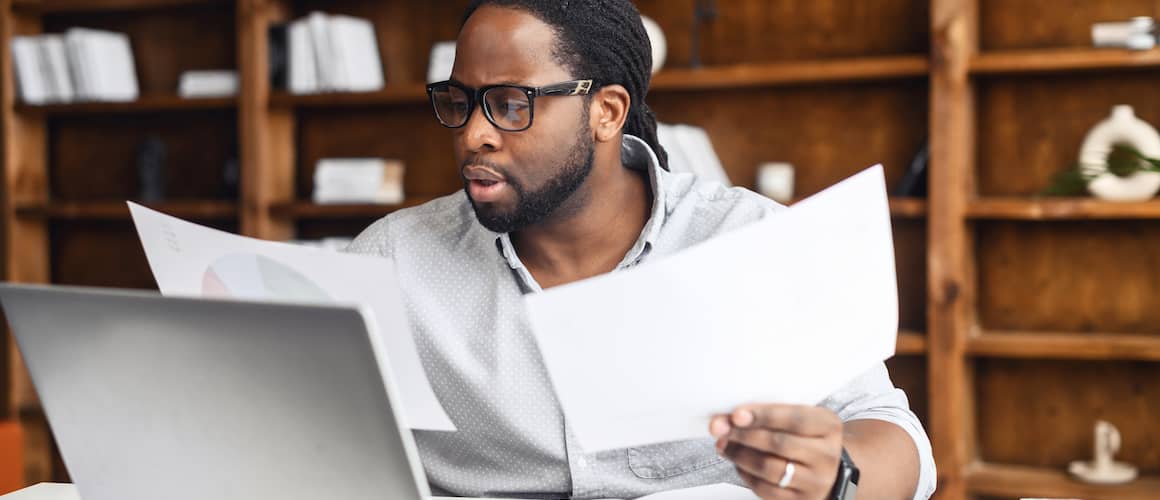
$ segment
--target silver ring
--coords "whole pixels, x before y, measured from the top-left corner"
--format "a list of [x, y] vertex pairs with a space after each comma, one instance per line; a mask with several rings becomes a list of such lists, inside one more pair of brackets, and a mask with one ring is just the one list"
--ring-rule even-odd
[[777, 484], [778, 487], [783, 489], [788, 488], [791, 482], [795, 472], [795, 464], [788, 460], [783, 475]]

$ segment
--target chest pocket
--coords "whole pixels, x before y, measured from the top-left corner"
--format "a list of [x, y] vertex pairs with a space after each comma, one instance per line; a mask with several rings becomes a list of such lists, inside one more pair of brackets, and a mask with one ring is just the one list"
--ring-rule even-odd
[[661, 479], [709, 468], [725, 462], [725, 458], [717, 454], [714, 439], [707, 438], [656, 444], [633, 448], [627, 450], [629, 468], [636, 476], [646, 479]]

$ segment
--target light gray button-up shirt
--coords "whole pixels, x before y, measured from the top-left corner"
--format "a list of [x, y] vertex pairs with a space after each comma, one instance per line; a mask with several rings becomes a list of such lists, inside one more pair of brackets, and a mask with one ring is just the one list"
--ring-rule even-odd
[[[457, 427], [457, 432], [414, 431], [428, 479], [437, 494], [540, 498], [630, 498], [665, 490], [722, 482], [743, 484], [731, 463], [718, 456], [711, 438], [592, 453], [582, 450], [574, 440], [557, 401], [526, 317], [522, 295], [542, 290], [520, 260], [507, 234], [495, 234], [478, 223], [466, 194], [460, 192], [414, 208], [394, 212], [368, 227], [347, 251], [395, 259], [419, 353], [436, 395]], [[782, 207], [746, 189], [725, 187], [661, 169], [652, 150], [641, 139], [625, 135], [622, 153], [625, 167], [647, 171], [655, 197], [650, 217], [638, 240], [616, 269], [627, 269], [647, 259], [663, 258], [704, 240], [761, 219]], [[845, 420], [873, 418], [896, 423], [913, 436], [922, 467], [916, 499], [929, 497], [935, 486], [935, 468], [927, 435], [908, 405], [906, 394], [893, 386], [882, 364], [830, 396], [822, 404]], [[600, 311], [575, 311], [581, 315]]]

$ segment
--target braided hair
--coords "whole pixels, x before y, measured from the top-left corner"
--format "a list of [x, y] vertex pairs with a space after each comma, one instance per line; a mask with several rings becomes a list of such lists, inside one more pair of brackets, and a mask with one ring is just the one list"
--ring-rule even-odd
[[481, 6], [490, 5], [519, 9], [534, 16], [552, 28], [557, 36], [552, 56], [577, 78], [590, 78], [594, 80], [593, 90], [605, 85], [619, 84], [629, 92], [630, 106], [623, 132], [641, 138], [654, 150], [663, 169], [668, 169], [667, 154], [659, 143], [655, 116], [644, 101], [650, 84], [652, 62], [650, 41], [643, 26], [639, 12], [631, 0], [473, 0], [466, 10], [463, 23]]

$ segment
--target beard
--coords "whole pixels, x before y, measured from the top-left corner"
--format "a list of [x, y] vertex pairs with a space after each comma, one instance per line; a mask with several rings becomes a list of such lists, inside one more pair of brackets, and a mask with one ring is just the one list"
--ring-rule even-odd
[[479, 222], [489, 230], [498, 233], [508, 233], [520, 230], [539, 223], [548, 218], [583, 185], [592, 169], [594, 161], [595, 145], [591, 134], [585, 126], [579, 140], [569, 151], [564, 161], [563, 168], [538, 190], [528, 190], [519, 180], [505, 175], [505, 181], [516, 194], [516, 205], [514, 209], [505, 211], [488, 204], [481, 205], [472, 199], [465, 180], [465, 190]]

